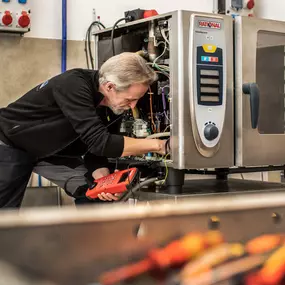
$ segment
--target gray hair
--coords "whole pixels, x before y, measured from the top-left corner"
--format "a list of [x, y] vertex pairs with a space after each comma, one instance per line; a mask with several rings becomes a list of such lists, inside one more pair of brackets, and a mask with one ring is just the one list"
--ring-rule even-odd
[[157, 75], [155, 72], [139, 54], [128, 52], [124, 52], [108, 59], [101, 67], [99, 71], [99, 83], [102, 84], [109, 82], [111, 82], [116, 85], [116, 88], [119, 92], [129, 88], [133, 84], [138, 83], [150, 85], [157, 80]]

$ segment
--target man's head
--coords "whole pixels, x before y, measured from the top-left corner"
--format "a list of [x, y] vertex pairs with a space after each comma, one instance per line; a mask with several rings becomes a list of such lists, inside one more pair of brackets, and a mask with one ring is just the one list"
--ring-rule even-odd
[[108, 106], [114, 113], [118, 115], [131, 108], [135, 107], [139, 99], [145, 94], [152, 83], [157, 80], [157, 74], [147, 65], [145, 60], [139, 55], [135, 53], [125, 52], [110, 58], [102, 65], [99, 71], [99, 83], [100, 85], [99, 90], [104, 96], [102, 103], [102, 105]]

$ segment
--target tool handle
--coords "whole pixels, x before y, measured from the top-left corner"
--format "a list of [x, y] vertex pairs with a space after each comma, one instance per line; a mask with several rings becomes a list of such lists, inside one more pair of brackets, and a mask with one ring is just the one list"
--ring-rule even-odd
[[255, 83], [244, 83], [242, 89], [243, 89], [243, 93], [248, 95], [250, 96], [250, 100], [251, 118], [251, 124], [253, 129], [256, 129], [258, 124], [259, 114], [259, 109], [260, 93], [258, 85]]

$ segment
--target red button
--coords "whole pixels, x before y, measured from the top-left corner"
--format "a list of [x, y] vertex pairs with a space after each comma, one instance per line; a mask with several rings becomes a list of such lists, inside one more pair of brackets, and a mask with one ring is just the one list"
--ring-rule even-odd
[[143, 18], [146, 18], [158, 15], [158, 12], [155, 10], [145, 10], [144, 13]]
[[249, 0], [247, 4], [247, 8], [250, 10], [254, 8], [255, 5], [254, 0]]
[[22, 12], [22, 15], [19, 17], [18, 22], [20, 27], [25, 28], [29, 26], [30, 22], [30, 18], [27, 13], [28, 12]]
[[11, 15], [10, 11], [5, 11], [5, 13], [3, 17], [2, 18], [2, 22], [5, 26], [9, 26], [13, 21], [13, 19]]

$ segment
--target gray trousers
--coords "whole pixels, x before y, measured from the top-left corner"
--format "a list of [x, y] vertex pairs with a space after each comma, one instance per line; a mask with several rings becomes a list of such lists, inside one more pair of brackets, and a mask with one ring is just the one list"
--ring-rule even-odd
[[[66, 190], [71, 194], [80, 186], [87, 184], [84, 175], [88, 170], [84, 167], [83, 160], [79, 157], [51, 157], [43, 161], [38, 162], [31, 156], [25, 152], [6, 145], [0, 141], [0, 208], [15, 208], [20, 207], [24, 194], [32, 172], [36, 173], [62, 188]], [[75, 201], [76, 204], [89, 203], [98, 203], [98, 200], [93, 201], [83, 198]]]

